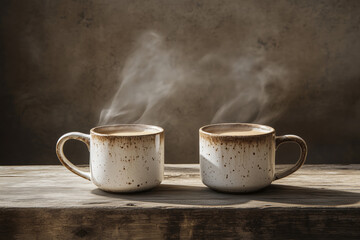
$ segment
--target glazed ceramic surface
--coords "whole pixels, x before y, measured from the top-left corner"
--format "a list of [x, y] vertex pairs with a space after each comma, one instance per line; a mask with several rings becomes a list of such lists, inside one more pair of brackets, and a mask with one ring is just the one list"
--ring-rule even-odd
[[[204, 184], [215, 190], [227, 192], [250, 192], [258, 190], [270, 185], [272, 181], [289, 175], [299, 169], [305, 161], [307, 150], [305, 142], [299, 137], [292, 135], [288, 135], [276, 137], [274, 129], [268, 126], [253, 124], [230, 123], [228, 124], [215, 124], [202, 127], [199, 132], [200, 136], [199, 140], [200, 154], [200, 165], [201, 177]], [[290, 141], [296, 142], [301, 148], [301, 155], [297, 163], [291, 168], [279, 173], [275, 172], [275, 152], [277, 147], [281, 144]], [[237, 135], [221, 135], [217, 133], [222, 130], [226, 131], [228, 129], [234, 129], [251, 131], [256, 130], [263, 132], [260, 134], [239, 136]]]
[[[164, 132], [162, 128], [148, 125], [132, 124], [117, 125], [98, 127], [90, 130], [90, 135], [74, 132], [63, 135], [59, 140], [57, 146], [57, 154], [63, 165], [76, 174], [91, 181], [102, 190], [114, 192], [130, 192], [147, 190], [159, 185], [163, 179], [164, 163]], [[67, 159], [63, 152], [63, 144], [70, 139], [74, 139], [82, 141], [88, 146], [90, 153], [90, 173], [84, 172], [80, 170]], [[140, 129], [152, 132], [144, 135], [118, 136], [113, 136], [106, 133], [109, 132], [125, 129], [130, 132], [132, 128]]]

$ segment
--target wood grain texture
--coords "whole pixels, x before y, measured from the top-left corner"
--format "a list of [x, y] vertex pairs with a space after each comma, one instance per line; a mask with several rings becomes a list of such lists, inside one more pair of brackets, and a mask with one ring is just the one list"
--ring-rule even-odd
[[98, 189], [91, 183], [73, 174], [61, 166], [12, 166], [0, 167], [0, 239], [36, 239], [74, 239], [78, 238], [103, 239], [109, 238], [136, 239], [167, 238], [172, 239], [205, 238], [241, 238], [250, 239], [289, 238], [293, 239], [316, 238], [335, 238], [360, 239], [360, 165], [307, 165], [291, 176], [274, 182], [271, 186], [255, 193], [247, 194], [229, 194], [214, 192], [203, 185], [200, 179], [198, 165], [166, 165], [165, 179], [162, 185], [150, 191], [131, 194], [113, 194], [104, 192]]

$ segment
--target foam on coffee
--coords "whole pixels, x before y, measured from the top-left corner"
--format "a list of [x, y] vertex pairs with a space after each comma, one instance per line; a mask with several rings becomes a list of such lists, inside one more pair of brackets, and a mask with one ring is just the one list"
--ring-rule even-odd
[[91, 132], [95, 134], [99, 134], [109, 136], [139, 136], [150, 135], [159, 133], [163, 132], [163, 129], [159, 127], [149, 125], [137, 124], [120, 124], [118, 125], [117, 125], [100, 126], [92, 129]]
[[227, 130], [225, 131], [219, 132], [216, 134], [223, 136], [245, 136], [256, 135], [260, 135], [265, 133], [264, 131], [256, 130], [241, 131]]
[[212, 130], [211, 133], [213, 133], [222, 136], [246, 136], [261, 135], [267, 132], [260, 129], [240, 129], [235, 127], [233, 128], [229, 128]]
[[107, 135], [112, 136], [139, 136], [151, 134], [155, 133], [154, 131], [144, 130], [137, 130], [133, 129], [129, 130], [123, 129], [125, 130], [119, 130], [106, 133]]

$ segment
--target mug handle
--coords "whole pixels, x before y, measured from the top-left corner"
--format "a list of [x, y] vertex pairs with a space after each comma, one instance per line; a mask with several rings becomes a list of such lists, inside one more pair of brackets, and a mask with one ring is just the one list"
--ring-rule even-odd
[[89, 151], [90, 149], [90, 135], [78, 132], [70, 132], [60, 137], [56, 145], [56, 153], [61, 163], [68, 169], [79, 176], [91, 181], [90, 177], [90, 173], [82, 171], [69, 161], [65, 155], [63, 151], [63, 147], [66, 141], [72, 139], [81, 141], [86, 144], [86, 145]]
[[277, 180], [285, 177], [288, 176], [298, 170], [304, 163], [306, 159], [307, 153], [307, 147], [306, 143], [301, 137], [294, 135], [285, 135], [281, 136], [276, 136], [275, 140], [276, 146], [276, 151], [280, 145], [287, 142], [294, 142], [298, 144], [300, 148], [300, 156], [298, 160], [295, 165], [294, 165], [288, 169], [283, 170], [279, 172], [275, 172], [275, 176], [274, 180]]

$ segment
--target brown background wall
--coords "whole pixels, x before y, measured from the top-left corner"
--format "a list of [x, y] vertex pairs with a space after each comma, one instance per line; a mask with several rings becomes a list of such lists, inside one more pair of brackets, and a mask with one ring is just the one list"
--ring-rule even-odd
[[[183, 1], [152, 0], [148, 1], [35, 1], [1, 1], [1, 47], [0, 51], [1, 71], [0, 105], [1, 109], [1, 139], [0, 164], [58, 164], [55, 152], [55, 143], [62, 134], [71, 131], [88, 132], [90, 128], [98, 124], [101, 110], [109, 106], [114, 95], [123, 80], [121, 73], [124, 68], [127, 73], [135, 66], [133, 84], [124, 89], [118, 101], [127, 101], [127, 107], [135, 112], [108, 122], [140, 122], [162, 125], [166, 131], [166, 163], [189, 163], [198, 161], [197, 150], [198, 128], [213, 121], [240, 121], [264, 123], [274, 126], [279, 134], [293, 133], [302, 136], [309, 144], [308, 163], [359, 163], [360, 127], [360, 1]], [[154, 93], [154, 86], [168, 86], [170, 82], [173, 88], [161, 91], [156, 103], [145, 115], [142, 110], [149, 102], [138, 101], [137, 93], [147, 96], [146, 89], [138, 89], [138, 84], [146, 84], [151, 101]], [[66, 145], [66, 151], [75, 163], [87, 163], [86, 148], [79, 143]], [[279, 152], [279, 162], [294, 162], [296, 147], [290, 146]], [[224, 114], [214, 119], [222, 105], [226, 107]], [[141, 71], [146, 75], [137, 83]], [[156, 80], [163, 77], [164, 84]]]

